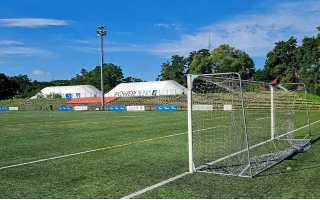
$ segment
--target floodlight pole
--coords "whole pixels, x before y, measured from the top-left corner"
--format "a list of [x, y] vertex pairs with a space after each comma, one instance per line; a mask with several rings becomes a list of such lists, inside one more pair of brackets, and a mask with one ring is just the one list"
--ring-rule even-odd
[[101, 71], [100, 69], [101, 80], [100, 82], [101, 84], [101, 106], [100, 110], [103, 111], [104, 109], [104, 91], [103, 76], [103, 72], [104, 56], [104, 47], [103, 49], [104, 36], [106, 35], [106, 31], [104, 26], [99, 26], [97, 29], [97, 34], [100, 38], [100, 42], [101, 56], [101, 61], [100, 65], [101, 69], [100, 67]]

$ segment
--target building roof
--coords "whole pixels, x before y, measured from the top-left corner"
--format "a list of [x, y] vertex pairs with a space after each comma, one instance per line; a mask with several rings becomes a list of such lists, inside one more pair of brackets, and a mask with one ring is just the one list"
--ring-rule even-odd
[[42, 93], [47, 94], [54, 92], [64, 93], [78, 91], [92, 92], [99, 93], [100, 91], [98, 89], [91, 85], [75, 85], [71, 86], [54, 86], [46, 87], [41, 90]]
[[67, 95], [65, 94], [71, 94], [72, 97], [77, 97], [76, 93], [77, 94], [79, 94], [78, 97], [92, 97], [101, 96], [101, 92], [98, 89], [91, 85], [74, 85], [72, 86], [52, 86], [43, 88], [39, 93], [32, 97], [33, 98], [37, 98], [37, 96], [42, 95], [47, 96], [53, 94], [60, 94], [63, 98]]
[[121, 83], [114, 88], [112, 90], [105, 94], [105, 96], [151, 96], [166, 95], [170, 95], [181, 94], [186, 93], [186, 88], [175, 81], [171, 80], [166, 80], [168, 81], [159, 81], [141, 82]]

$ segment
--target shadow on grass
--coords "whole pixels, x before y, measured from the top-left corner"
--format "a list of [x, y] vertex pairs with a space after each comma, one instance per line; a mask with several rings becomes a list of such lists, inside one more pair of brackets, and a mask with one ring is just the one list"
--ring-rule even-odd
[[320, 136], [318, 136], [318, 137], [312, 140], [311, 142], [312, 144], [316, 143], [320, 140]]
[[[290, 174], [303, 171], [313, 169], [319, 168], [320, 170], [320, 164], [316, 164], [316, 165], [309, 166], [295, 169], [293, 170], [288, 171], [288, 170], [286, 171], [282, 171], [284, 170], [277, 172], [267, 173], [259, 176], [262, 176], [260, 177], [266, 176], [281, 175]], [[313, 161], [318, 163], [320, 162], [318, 161]]]
[[[287, 171], [282, 170], [277, 172], [268, 172], [261, 174], [260, 174], [256, 177], [262, 177], [276, 175], [280, 175], [289, 174], [302, 171], [307, 170], [318, 168], [320, 169], [320, 165], [319, 163], [320, 161], [308, 161], [308, 163], [317, 163], [317, 164], [300, 168], [299, 168], [292, 170], [285, 170]], [[293, 161], [298, 159], [293, 158], [300, 152], [296, 152], [289, 157], [282, 161], [277, 164], [278, 165], [284, 161], [293, 160]], [[312, 140], [311, 143], [313, 145], [320, 141], [320, 136], [318, 136], [318, 137]]]

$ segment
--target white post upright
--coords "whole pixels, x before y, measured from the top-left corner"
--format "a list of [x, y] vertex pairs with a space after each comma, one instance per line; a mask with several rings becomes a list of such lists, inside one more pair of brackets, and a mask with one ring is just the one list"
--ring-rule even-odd
[[274, 139], [275, 137], [275, 113], [274, 98], [274, 88], [271, 84], [270, 86], [271, 100], [271, 139]]
[[188, 86], [187, 95], [187, 104], [188, 122], [188, 146], [189, 164], [189, 171], [190, 173], [194, 172], [193, 162], [192, 139], [192, 81], [192, 76], [193, 75], [189, 74], [187, 76], [187, 88]]

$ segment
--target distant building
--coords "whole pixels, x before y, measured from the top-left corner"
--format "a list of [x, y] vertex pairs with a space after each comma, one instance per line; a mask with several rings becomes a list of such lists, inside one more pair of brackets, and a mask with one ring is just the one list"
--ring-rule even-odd
[[175, 81], [171, 80], [166, 80], [168, 81], [159, 81], [141, 82], [121, 83], [114, 88], [112, 90], [105, 94], [106, 97], [128, 97], [135, 96], [133, 97], [142, 96], [152, 96], [173, 95], [179, 95], [188, 93], [186, 88]]
[[30, 98], [32, 99], [41, 98], [41, 97], [46, 98], [57, 96], [57, 95], [62, 97], [63, 98], [71, 99], [74, 98], [93, 97], [101, 96], [101, 92], [98, 89], [91, 85], [76, 85], [72, 86], [58, 86], [46, 87], [44, 88], [38, 93], [34, 96]]

